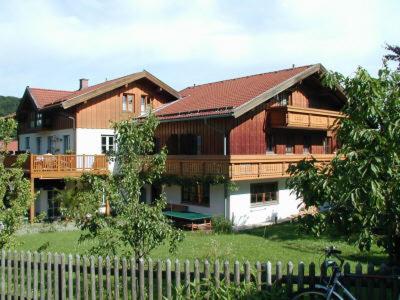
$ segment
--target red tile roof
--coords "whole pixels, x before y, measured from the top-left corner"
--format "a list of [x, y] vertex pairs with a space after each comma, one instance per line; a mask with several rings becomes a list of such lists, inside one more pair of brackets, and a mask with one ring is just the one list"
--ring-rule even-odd
[[207, 115], [219, 115], [228, 113], [270, 89], [278, 85], [305, 70], [311, 66], [303, 66], [294, 68], [259, 74], [227, 80], [204, 84], [186, 88], [179, 92], [182, 98], [172, 103], [167, 104], [157, 110], [155, 113], [159, 118], [164, 119], [184, 118], [197, 117]]
[[[7, 151], [11, 152], [15, 152], [18, 151], [18, 141], [16, 140], [12, 140], [14, 141], [9, 142], [7, 146]], [[3, 147], [3, 141], [0, 141], [0, 148]]]
[[74, 92], [70, 91], [55, 90], [36, 88], [30, 88], [29, 86], [28, 90], [29, 89], [30, 93], [34, 99], [35, 102], [39, 109], [58, 101], [58, 99], [65, 97], [72, 94]]

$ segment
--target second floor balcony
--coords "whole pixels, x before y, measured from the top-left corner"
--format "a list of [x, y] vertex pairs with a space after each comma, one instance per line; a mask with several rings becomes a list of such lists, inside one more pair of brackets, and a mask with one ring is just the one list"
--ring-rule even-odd
[[175, 175], [188, 177], [192, 176], [223, 175], [228, 177], [234, 181], [257, 179], [263, 179], [284, 178], [289, 176], [287, 170], [290, 165], [296, 163], [305, 158], [310, 160], [313, 156], [320, 164], [330, 163], [335, 154], [316, 154], [314, 155], [233, 155], [229, 156], [217, 155], [214, 156], [210, 155], [186, 156], [182, 155], [169, 155], [167, 159], [166, 169], [166, 173]]
[[276, 128], [299, 128], [306, 129], [329, 130], [333, 129], [335, 122], [339, 119], [343, 117], [342, 113], [338, 111], [334, 111], [321, 109], [297, 107], [288, 105], [289, 106], [282, 106], [274, 107], [270, 108], [269, 113], [269, 120], [271, 127]]
[[[25, 172], [30, 175], [31, 178], [46, 178], [53, 179], [71, 177], [78, 177], [84, 173], [89, 172], [97, 174], [104, 174], [108, 173], [108, 161], [105, 155], [46, 155], [48, 154], [38, 155], [30, 154], [24, 166]], [[5, 165], [11, 166], [16, 160], [16, 156], [8, 156], [5, 161]]]

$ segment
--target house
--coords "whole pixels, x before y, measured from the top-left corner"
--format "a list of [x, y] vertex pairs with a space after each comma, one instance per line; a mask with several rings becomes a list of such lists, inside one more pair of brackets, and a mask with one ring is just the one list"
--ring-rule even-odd
[[236, 184], [237, 190], [230, 190], [225, 182], [220, 184], [180, 185], [147, 186], [142, 193], [143, 200], [150, 202], [162, 189], [165, 193], [168, 203], [186, 206], [190, 211], [223, 216], [233, 219], [237, 226], [250, 226], [287, 218], [298, 212], [299, 201], [286, 186], [287, 168], [291, 164], [312, 156], [322, 163], [330, 162], [337, 147], [334, 129], [334, 122], [343, 115], [339, 112], [346, 99], [340, 89], [330, 90], [321, 84], [321, 75], [326, 71], [322, 65], [316, 64], [193, 86], [178, 92], [149, 73], [144, 71], [92, 86], [85, 79], [81, 79], [78, 91], [64, 91], [27, 88], [17, 113], [17, 118], [20, 124], [18, 133], [20, 150], [32, 152], [26, 168], [35, 190], [39, 192], [39, 198], [31, 209], [31, 216], [47, 209], [49, 217], [56, 216], [58, 212], [53, 200], [55, 187], [62, 187], [65, 177], [78, 176], [84, 172], [104, 173], [113, 170], [103, 154], [114, 147], [114, 133], [110, 127], [110, 122], [133, 117], [144, 118], [150, 106], [161, 122], [156, 133], [156, 145], [168, 147], [166, 174], [184, 178], [201, 178], [222, 175]]

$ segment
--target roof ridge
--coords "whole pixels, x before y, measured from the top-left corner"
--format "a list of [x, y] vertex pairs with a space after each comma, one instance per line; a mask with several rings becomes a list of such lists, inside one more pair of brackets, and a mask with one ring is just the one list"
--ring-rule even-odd
[[268, 74], [281, 72], [286, 71], [288, 71], [301, 68], [308, 68], [316, 64], [311, 64], [309, 65], [305, 65], [292, 68], [289, 68], [277, 70], [249, 75], [242, 76], [216, 81], [201, 84], [197, 84], [194, 86], [189, 86], [185, 88], [180, 91], [181, 92], [187, 89], [192, 89], [201, 86], [209, 85], [231, 81], [246, 78], [254, 77]]
[[45, 91], [49, 91], [64, 92], [70, 92], [72, 93], [76, 91], [61, 90], [55, 89], [42, 88], [30, 87], [28, 86], [29, 89], [40, 90]]

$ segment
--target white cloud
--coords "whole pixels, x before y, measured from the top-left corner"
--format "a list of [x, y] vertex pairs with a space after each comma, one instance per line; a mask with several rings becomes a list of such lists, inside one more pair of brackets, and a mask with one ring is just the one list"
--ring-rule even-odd
[[[395, 23], [396, 13], [400, 5], [390, 1], [384, 6], [379, 0], [363, 1], [292, 0], [274, 1], [250, 1], [244, 2], [228, 0], [221, 2], [215, 0], [179, 1], [148, 0], [142, 1], [119, 0], [115, 1], [85, 0], [66, 2], [57, 2], [40, 0], [2, 2], [0, 12], [0, 39], [5, 43], [0, 49], [0, 77], [5, 78], [0, 84], [0, 94], [20, 94], [24, 86], [28, 84], [71, 88], [73, 77], [89, 74], [98, 80], [149, 67], [156, 69], [158, 73], [168, 77], [170, 82], [180, 87], [192, 80], [205, 81], [228, 77], [242, 71], [261, 72], [276, 67], [289, 67], [292, 63], [301, 64], [321, 62], [332, 68], [348, 73], [359, 64], [374, 68], [379, 66], [383, 42], [397, 43], [400, 39], [400, 35]], [[178, 67], [194, 72], [185, 76], [193, 79], [175, 76]], [[237, 8], [243, 5], [243, 11]]]

